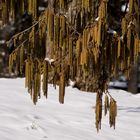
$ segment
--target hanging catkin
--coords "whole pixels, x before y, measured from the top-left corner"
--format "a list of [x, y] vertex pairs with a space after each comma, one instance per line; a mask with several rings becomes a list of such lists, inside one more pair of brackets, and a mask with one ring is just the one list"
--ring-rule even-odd
[[28, 87], [28, 72], [29, 68], [28, 65], [29, 67], [28, 61], [27, 59], [25, 62], [25, 87]]
[[37, 59], [35, 59], [34, 62], [34, 68], [33, 69], [34, 77], [31, 78], [33, 78], [32, 81], [33, 79], [32, 84], [33, 92], [31, 93], [31, 97], [33, 101], [34, 104], [36, 104], [38, 100], [38, 99], [40, 96], [40, 91], [41, 77], [41, 62]]
[[32, 0], [29, 0], [28, 6], [28, 10], [31, 15], [32, 12]]
[[132, 13], [134, 12], [134, 0], [129, 0], [129, 12]]
[[81, 51], [81, 37], [79, 37], [76, 43], [76, 50], [77, 64], [77, 76], [78, 74], [80, 65], [80, 61]]
[[107, 94], [105, 95], [104, 108], [104, 113], [106, 116], [108, 109], [109, 111], [109, 99]]
[[102, 29], [102, 22], [103, 21], [99, 20], [98, 27], [98, 31], [96, 35], [97, 35], [97, 45], [100, 46], [101, 45], [101, 41], [102, 37], [101, 39]]
[[65, 89], [65, 75], [63, 70], [60, 76], [59, 87], [59, 101], [62, 105], [64, 103]]
[[44, 61], [43, 68], [43, 92], [45, 97], [47, 98], [48, 92], [48, 68], [49, 64], [48, 66], [48, 61]]
[[109, 117], [110, 127], [112, 127], [113, 126], [115, 130], [116, 117], [117, 115], [117, 108], [116, 101], [115, 100], [111, 98], [110, 101], [110, 106]]
[[126, 33], [127, 29], [127, 25], [126, 18], [122, 18], [122, 24], [121, 22], [122, 32], [123, 37]]
[[64, 9], [64, 1], [66, 0], [59, 0], [59, 3], [60, 9]]
[[[56, 47], [57, 49], [59, 45], [59, 38], [60, 24], [60, 18], [57, 16], [55, 16], [54, 21], [55, 19], [55, 23], [53, 24], [55, 24], [54, 31], [54, 44]], [[57, 53], [57, 52], [56, 51], [56, 53]]]
[[130, 52], [131, 42], [131, 34], [132, 36], [131, 32], [131, 28], [128, 28], [127, 39], [127, 47], [129, 50]]
[[49, 38], [52, 42], [54, 35], [54, 15], [53, 11], [50, 11], [48, 17], [48, 28]]
[[24, 46], [23, 44], [20, 48], [20, 72], [22, 75], [24, 63]]
[[119, 37], [118, 42], [118, 46], [117, 51], [118, 49], [117, 54], [118, 59], [119, 58], [121, 54], [121, 39]]
[[72, 38], [69, 38], [69, 65], [72, 66], [73, 62], [73, 45]]
[[96, 107], [95, 111], [96, 115], [96, 126], [98, 132], [100, 128], [101, 130], [101, 126], [102, 112], [102, 98], [99, 92], [98, 92], [96, 96]]

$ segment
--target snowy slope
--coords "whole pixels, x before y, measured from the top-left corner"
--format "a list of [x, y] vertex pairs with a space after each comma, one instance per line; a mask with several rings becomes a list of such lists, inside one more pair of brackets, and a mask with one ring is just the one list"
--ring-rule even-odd
[[95, 102], [95, 93], [87, 93], [79, 91], [70, 87], [69, 86], [66, 90], [65, 104], [61, 106], [58, 102], [58, 91], [56, 90], [50, 85], [49, 90], [49, 96], [47, 100], [43, 97], [41, 98], [36, 106], [33, 105], [29, 95], [24, 87], [24, 79], [0, 79], [0, 140], [62, 140], [140, 140], [140, 95], [133, 95], [124, 91], [118, 90], [110, 90], [110, 92], [117, 101], [118, 103], [118, 113], [116, 130], [110, 129], [108, 122], [108, 117], [103, 117], [102, 126], [102, 130], [97, 134], [95, 127], [95, 112], [94, 108]]

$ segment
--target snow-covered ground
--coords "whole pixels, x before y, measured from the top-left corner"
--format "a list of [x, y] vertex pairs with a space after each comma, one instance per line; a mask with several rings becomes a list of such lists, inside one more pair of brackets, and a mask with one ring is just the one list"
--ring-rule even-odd
[[108, 122], [108, 117], [103, 117], [102, 124], [102, 129], [98, 134], [95, 128], [95, 112], [94, 108], [95, 104], [95, 93], [88, 93], [79, 91], [70, 87], [69, 86], [66, 90], [65, 104], [63, 105], [59, 104], [58, 99], [58, 91], [54, 89], [50, 84], [49, 89], [49, 96], [47, 100], [43, 97], [39, 100], [37, 106], [33, 105], [29, 95], [24, 87], [24, 79], [0, 79], [0, 140], [62, 140], [140, 140], [140, 94], [134, 95], [121, 90], [110, 90], [110, 92], [117, 101], [118, 105], [118, 115], [117, 119], [116, 130], [109, 127]]

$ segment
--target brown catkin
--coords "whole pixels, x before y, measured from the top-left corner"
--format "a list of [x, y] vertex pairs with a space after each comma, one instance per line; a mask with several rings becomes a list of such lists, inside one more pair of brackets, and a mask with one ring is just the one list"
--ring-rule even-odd
[[109, 99], [107, 93], [105, 96], [104, 109], [104, 113], [106, 116], [108, 109], [109, 111]]
[[12, 54], [10, 54], [9, 57], [9, 73], [13, 72], [12, 71]]
[[124, 36], [126, 34], [127, 30], [127, 23], [125, 18], [123, 18], [122, 21], [121, 25], [122, 27], [122, 35]]
[[65, 76], [63, 71], [60, 76], [59, 87], [59, 101], [62, 105], [64, 103], [65, 89]]
[[25, 63], [25, 87], [28, 87], [28, 71], [29, 69], [28, 64], [28, 60], [26, 60]]
[[73, 43], [72, 38], [69, 38], [69, 65], [72, 66], [73, 62]]
[[121, 39], [119, 37], [118, 42], [118, 46], [117, 51], [118, 49], [117, 54], [118, 59], [119, 58], [121, 54]]
[[23, 44], [20, 48], [20, 72], [22, 75], [24, 64], [24, 46]]
[[48, 94], [48, 71], [49, 73], [48, 65], [49, 67], [48, 61], [44, 61], [43, 68], [43, 92], [45, 97], [47, 98]]
[[102, 99], [99, 92], [98, 94], [97, 92], [96, 99], [96, 107], [95, 111], [96, 117], [96, 128], [98, 132], [100, 128], [101, 130], [101, 126], [102, 112]]
[[131, 34], [132, 36], [131, 32], [131, 28], [128, 28], [127, 39], [127, 47], [129, 50], [130, 52], [131, 43], [132, 39], [131, 41]]
[[115, 100], [111, 98], [110, 101], [110, 106], [109, 117], [110, 127], [112, 127], [113, 126], [115, 130], [116, 117], [117, 115], [117, 105]]
[[97, 35], [97, 45], [100, 46], [101, 45], [101, 41], [102, 37], [101, 39], [102, 31], [102, 22], [103, 21], [99, 20], [98, 30]]

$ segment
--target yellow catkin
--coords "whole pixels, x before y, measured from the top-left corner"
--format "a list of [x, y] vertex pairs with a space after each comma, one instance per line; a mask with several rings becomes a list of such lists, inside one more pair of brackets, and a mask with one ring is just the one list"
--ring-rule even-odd
[[41, 62], [37, 59], [31, 62], [34, 63], [33, 74], [34, 72], [34, 77], [32, 77], [32, 81], [34, 81], [32, 84], [31, 82], [33, 91], [31, 94], [32, 99], [34, 104], [36, 104], [38, 100], [38, 97], [40, 97], [40, 91], [41, 77]]
[[134, 11], [134, 0], [129, 0], [129, 13], [133, 13]]
[[121, 39], [119, 37], [118, 42], [118, 46], [117, 51], [118, 49], [117, 54], [118, 59], [119, 58], [121, 53]]
[[23, 37], [23, 34], [19, 35], [19, 41], [22, 41]]
[[127, 47], [129, 50], [130, 52], [131, 42], [131, 28], [128, 28], [127, 39]]
[[35, 73], [34, 77], [34, 81], [33, 92], [32, 99], [34, 104], [36, 104], [36, 103], [38, 99], [37, 85], [37, 75], [39, 74]]
[[84, 14], [85, 4], [85, 0], [82, 0], [82, 16]]
[[84, 52], [82, 50], [80, 57], [80, 65], [84, 65]]
[[87, 0], [87, 9], [89, 13], [90, 11], [90, 0]]
[[31, 49], [35, 48], [36, 42], [35, 36], [36, 38], [35, 31], [35, 27], [33, 27], [29, 35], [30, 49], [33, 50]]
[[[89, 41], [89, 38], [88, 37], [91, 35], [89, 34], [90, 32], [88, 29], [85, 30], [85, 48], [88, 48], [88, 43], [89, 43], [88, 41]], [[89, 35], [88, 35], [89, 34]]]
[[113, 126], [115, 130], [116, 119], [117, 113], [117, 105], [115, 100], [111, 98], [110, 101], [110, 109], [109, 114], [110, 118], [109, 116], [110, 127], [112, 127]]
[[28, 61], [27, 59], [25, 62], [25, 87], [28, 87], [28, 72], [29, 68], [28, 65], [29, 67]]
[[64, 9], [64, 0], [59, 0], [60, 9]]
[[28, 75], [27, 73], [28, 79], [28, 85], [27, 83], [28, 87], [28, 91], [31, 95], [32, 85], [31, 80], [32, 82], [31, 73], [32, 69], [31, 71], [32, 68], [32, 64], [30, 60], [28, 58], [28, 64], [27, 62], [28, 66]]
[[84, 64], [87, 65], [88, 61], [88, 51], [89, 50], [85, 49], [83, 51], [83, 56]]
[[48, 28], [49, 38], [52, 42], [54, 35], [54, 14], [51, 10], [49, 13], [48, 24]]
[[66, 33], [66, 20], [64, 16], [62, 16], [61, 19], [61, 25], [62, 33], [63, 39]]
[[41, 93], [40, 95], [41, 87], [41, 73], [42, 75], [41, 70], [42, 66], [42, 62], [38, 59], [38, 78], [37, 76], [38, 80], [37, 79], [38, 84], [37, 82], [38, 87], [37, 91], [38, 93], [38, 97], [41, 98]]
[[69, 65], [72, 66], [73, 62], [73, 45], [72, 38], [69, 38]]
[[102, 22], [103, 21], [99, 20], [98, 28], [97, 37], [97, 45], [100, 46], [101, 45], [101, 41], [102, 37], [101, 39], [102, 29]]
[[12, 54], [10, 54], [9, 57], [9, 73], [13, 72], [12, 71]]
[[48, 66], [48, 61], [44, 61], [43, 68], [43, 92], [45, 97], [47, 98], [48, 92], [48, 68], [49, 64]]
[[15, 37], [13, 41], [14, 42], [14, 46], [16, 46], [17, 42], [17, 37]]
[[12, 18], [14, 22], [15, 20], [15, 5], [14, 1], [11, 1], [10, 5], [11, 9], [10, 7], [11, 20]]
[[20, 49], [20, 72], [22, 75], [24, 64], [24, 45], [22, 45]]
[[104, 109], [104, 113], [106, 116], [108, 109], [109, 111], [109, 99], [107, 93], [105, 96]]
[[134, 41], [134, 61], [137, 62], [138, 54], [139, 41], [140, 40], [136, 37]]
[[77, 74], [78, 74], [80, 62], [81, 50], [81, 38], [79, 37], [76, 43], [76, 50], [77, 64]]
[[62, 49], [63, 39], [63, 35], [62, 22], [63, 18], [62, 17], [64, 16], [60, 16], [60, 26], [59, 39], [59, 45]]
[[33, 80], [34, 74], [34, 64], [33, 60], [29, 58], [28, 61], [28, 75], [27, 73], [28, 79], [28, 85], [27, 83], [28, 87], [28, 91], [30, 94], [32, 98], [33, 92], [33, 84], [34, 78]]
[[122, 29], [122, 35], [125, 35], [127, 30], [127, 23], [125, 18], [123, 18], [122, 21], [121, 25]]
[[55, 23], [54, 34], [54, 42], [57, 47], [58, 47], [59, 39], [59, 34], [60, 22], [60, 18], [57, 16], [55, 16], [55, 21], [54, 25]]
[[96, 107], [95, 111], [96, 117], [96, 128], [98, 132], [100, 128], [101, 130], [101, 126], [102, 112], [102, 100], [99, 94], [100, 93], [97, 93], [96, 98]]
[[29, 0], [28, 4], [28, 8], [29, 14], [32, 14], [33, 10], [32, 11], [33, 5], [33, 0]]
[[65, 76], [63, 71], [60, 76], [59, 87], [59, 101], [62, 105], [64, 103], [65, 89]]

